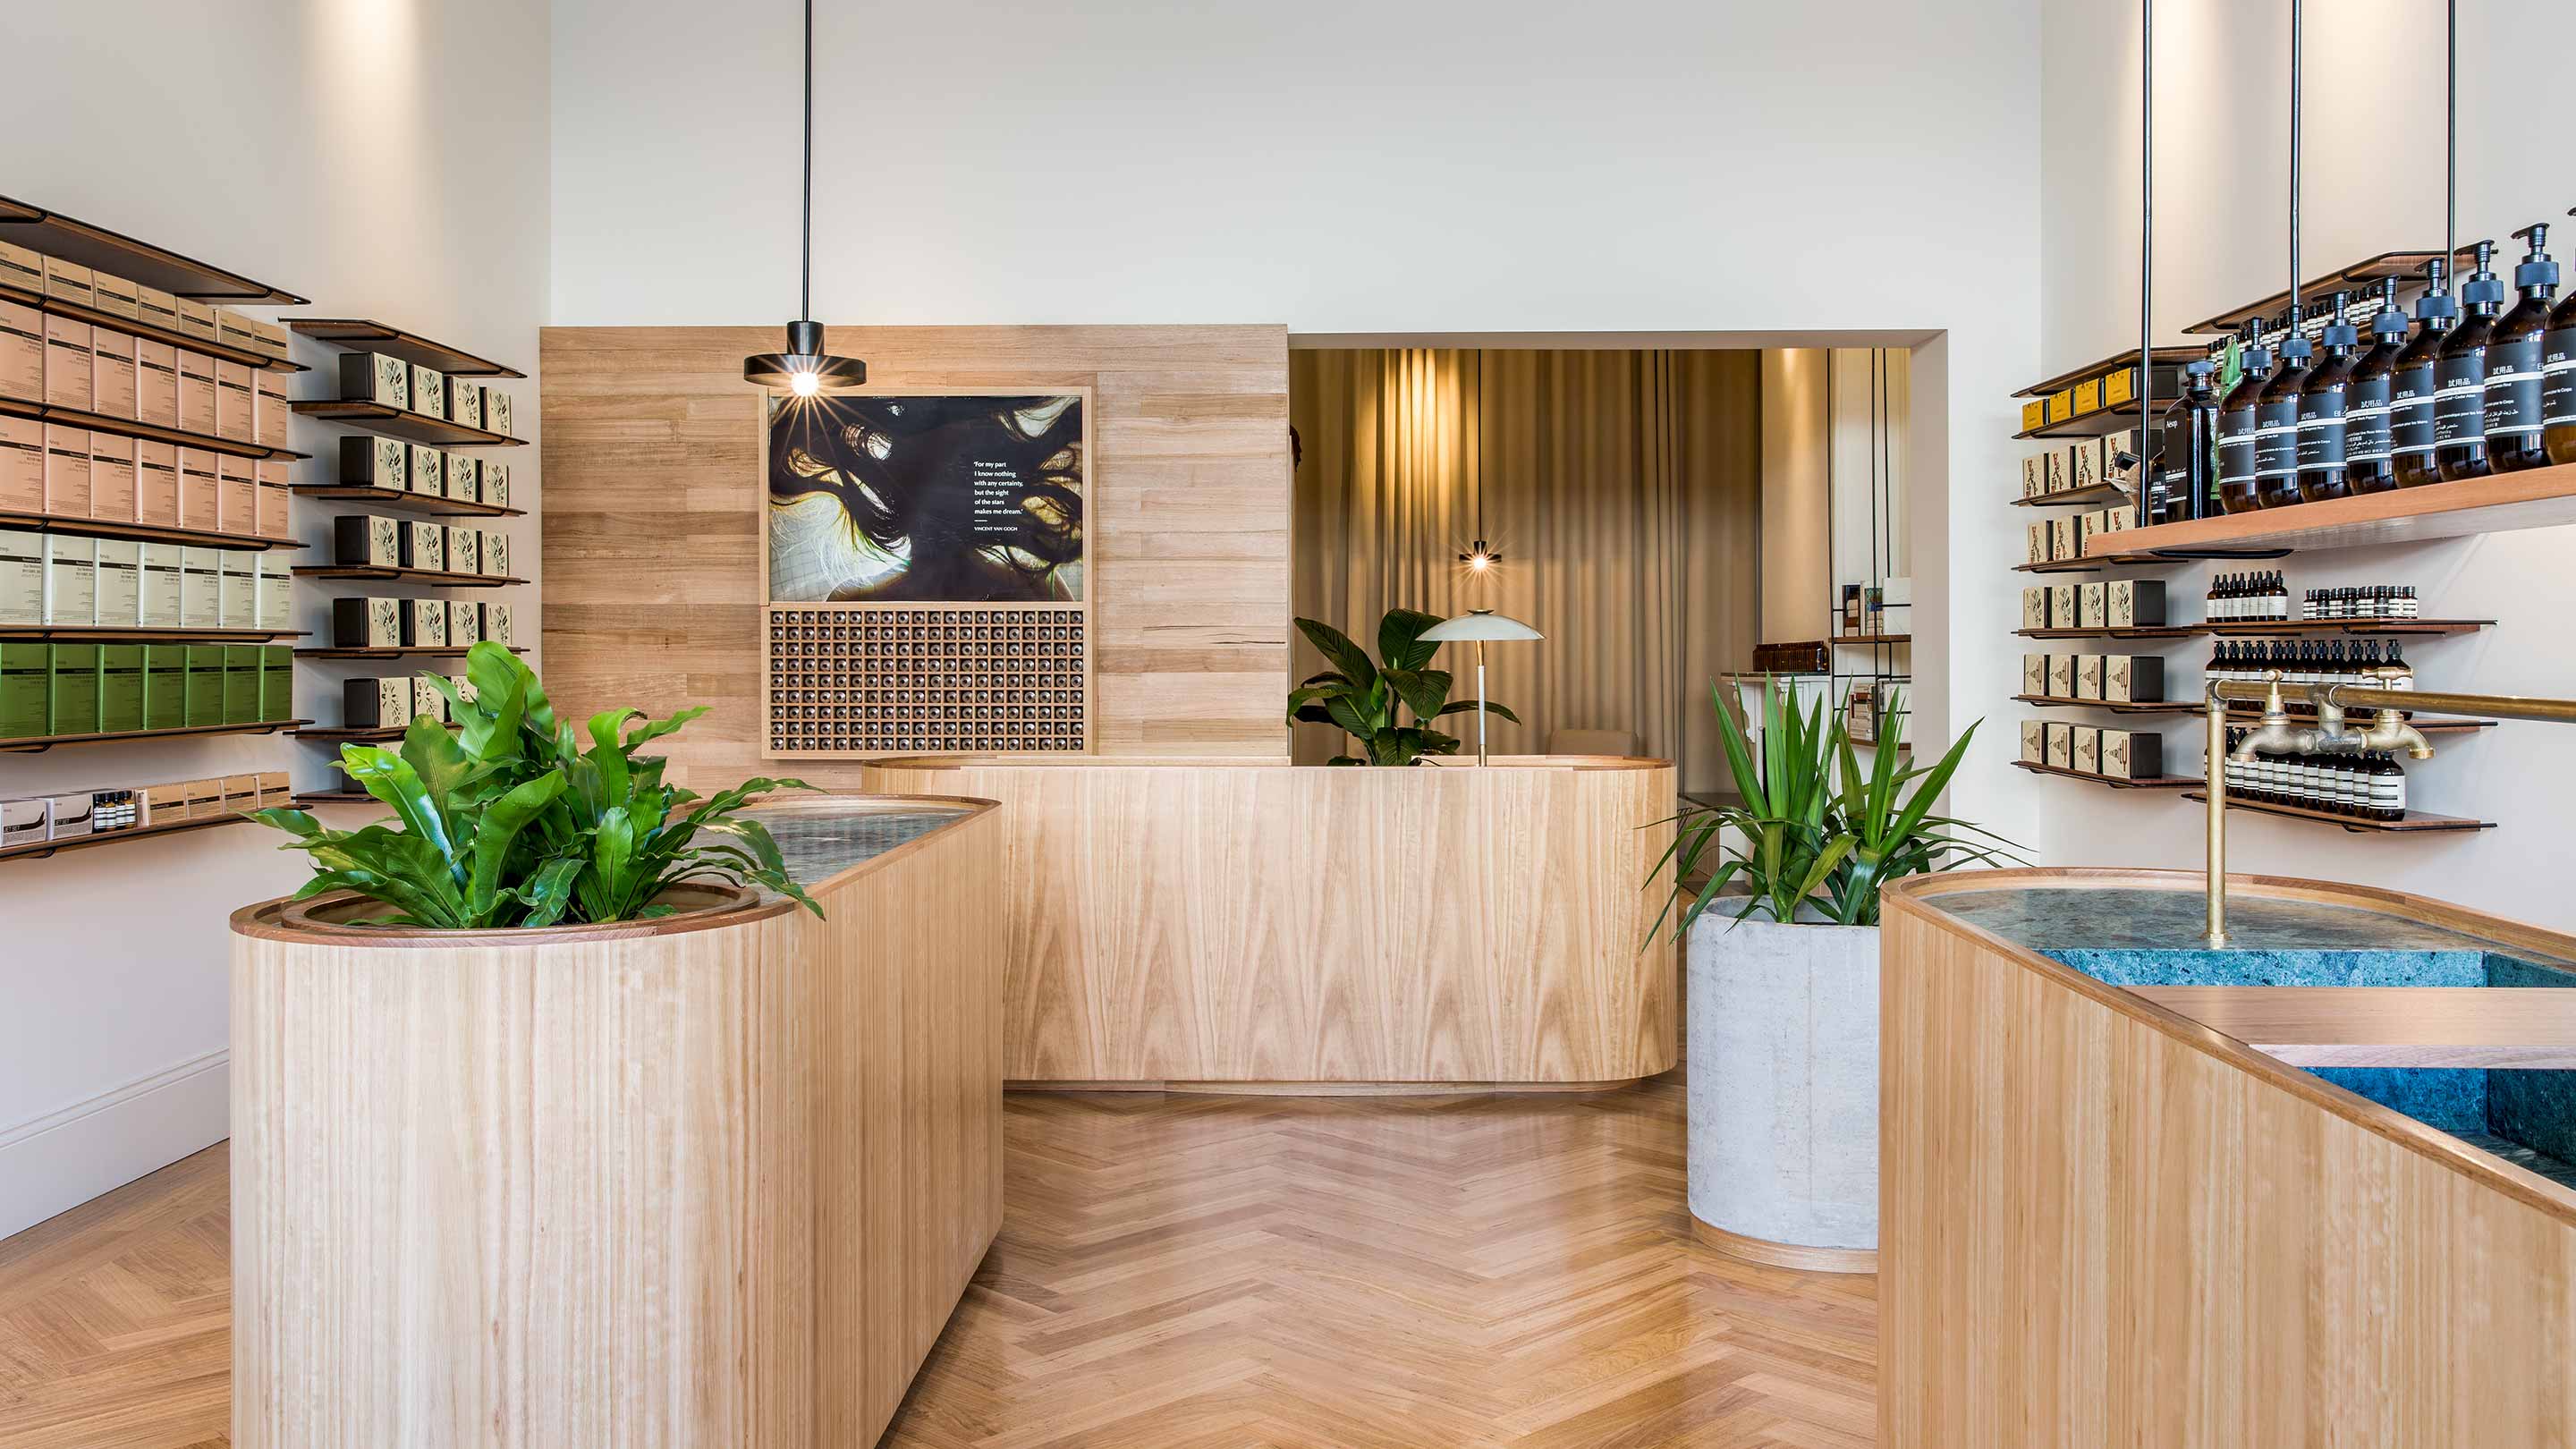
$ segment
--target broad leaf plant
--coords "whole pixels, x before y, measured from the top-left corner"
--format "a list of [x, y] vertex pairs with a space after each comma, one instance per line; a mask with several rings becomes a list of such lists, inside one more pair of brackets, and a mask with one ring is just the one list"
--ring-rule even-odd
[[[1449, 701], [1454, 676], [1428, 667], [1439, 645], [1420, 636], [1440, 621], [1439, 616], [1399, 608], [1384, 615], [1378, 632], [1379, 661], [1336, 628], [1311, 619], [1297, 618], [1296, 625], [1334, 668], [1306, 679], [1288, 697], [1287, 720], [1334, 725], [1349, 735], [1362, 754], [1336, 756], [1327, 763], [1336, 766], [1404, 766], [1459, 752], [1462, 740], [1431, 726], [1437, 718], [1478, 710], [1476, 700]], [[1486, 703], [1485, 711], [1518, 724], [1518, 717], [1501, 704]]]

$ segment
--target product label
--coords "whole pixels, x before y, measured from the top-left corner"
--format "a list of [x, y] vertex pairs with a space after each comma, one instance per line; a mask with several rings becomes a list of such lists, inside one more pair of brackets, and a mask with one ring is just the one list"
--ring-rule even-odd
[[2386, 461], [2392, 454], [2392, 436], [2390, 422], [2392, 386], [2389, 374], [2355, 380], [2348, 388], [2345, 444], [2347, 461], [2354, 463]]
[[2535, 333], [2516, 340], [2494, 343], [2487, 350], [2483, 395], [2483, 428], [2490, 437], [2537, 433], [2542, 425], [2542, 337]]
[[2391, 376], [2391, 452], [2399, 456], [2432, 452], [2435, 445], [2435, 412], [2436, 368], [2429, 360], [2394, 371]]
[[2542, 335], [2542, 419], [2545, 426], [2576, 424], [2576, 328], [2549, 330]]
[[2339, 475], [2345, 464], [2347, 448], [2347, 388], [2338, 386], [2327, 391], [2302, 394], [2297, 405], [2296, 467], [2301, 471], [2328, 471]]
[[2297, 465], [2299, 414], [2298, 398], [2293, 396], [2261, 402], [2256, 409], [2257, 423], [2254, 438], [2254, 473], [2257, 478], [2287, 478], [2295, 473]]
[[2250, 489], [2256, 471], [2255, 452], [2256, 409], [2250, 406], [2225, 411], [2221, 416], [2218, 437], [2218, 467], [2221, 487], [2238, 486]]
[[2434, 443], [2438, 448], [2480, 444], [2484, 434], [2484, 386], [2487, 349], [2480, 347], [2442, 358], [2437, 365], [2434, 416]]

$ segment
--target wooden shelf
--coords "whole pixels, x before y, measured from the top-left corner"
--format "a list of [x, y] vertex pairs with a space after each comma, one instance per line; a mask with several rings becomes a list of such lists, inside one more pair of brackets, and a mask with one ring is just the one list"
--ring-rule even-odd
[[380, 322], [364, 319], [297, 319], [288, 324], [295, 332], [324, 342], [386, 354], [450, 375], [471, 377], [524, 378], [523, 372]]
[[311, 741], [335, 743], [372, 743], [396, 741], [405, 737], [407, 726], [370, 728], [328, 727], [315, 726], [289, 732], [295, 737]]
[[[2192, 701], [2114, 702], [2016, 693], [2012, 699], [2046, 708], [2088, 708], [2123, 714], [2144, 715], [2201, 716], [2206, 706]], [[2479, 718], [2419, 716], [2409, 721], [2421, 734], [2464, 733], [2498, 727], [2500, 720]], [[2259, 706], [2230, 707], [2231, 722], [2251, 725], [2262, 717]], [[2303, 713], [2293, 708], [2294, 717], [2313, 718], [2313, 710]]]
[[[2107, 567], [2145, 565], [2166, 566], [2186, 561], [2143, 552], [2122, 551], [2097, 555], [2090, 554], [2071, 560], [2054, 560], [2013, 566], [2013, 571], [2034, 574], [2083, 573], [2098, 572]], [[2125, 530], [2117, 536], [2127, 537], [2142, 530]]]
[[[2420, 280], [2428, 263], [2444, 254], [2437, 250], [2385, 252], [2302, 283], [2299, 293], [2303, 300], [2323, 299], [2336, 290], [2362, 291], [2387, 276]], [[2218, 314], [2181, 329], [2187, 335], [2224, 336], [2248, 318], [2259, 315], [2268, 318], [2288, 307], [2289, 295], [2284, 291]], [[2462, 246], [2454, 257], [2474, 257], [2474, 246]]]
[[324, 399], [292, 402], [291, 409], [297, 415], [354, 426], [375, 434], [423, 444], [457, 447], [524, 446], [526, 440], [369, 401]]
[[324, 579], [411, 582], [467, 587], [486, 587], [493, 588], [526, 584], [528, 580], [519, 577], [456, 573], [408, 568], [337, 565], [296, 566], [292, 571], [295, 577]]
[[329, 501], [365, 503], [371, 507], [439, 516], [524, 517], [526, 510], [477, 501], [447, 499], [442, 496], [346, 484], [306, 485], [291, 486], [293, 496]]
[[[327, 660], [385, 660], [407, 658], [461, 658], [467, 654], [471, 646], [404, 646], [389, 648], [338, 647], [301, 648], [294, 651], [297, 658]], [[513, 654], [525, 654], [528, 650], [523, 646], [509, 646]]]
[[381, 802], [362, 791], [351, 789], [335, 789], [297, 793], [293, 798], [293, 804], [299, 807], [342, 805], [361, 805], [380, 806]]
[[2043, 508], [2083, 506], [2089, 504], [2101, 505], [2130, 504], [2134, 502], [2133, 495], [2115, 483], [2098, 483], [2078, 488], [2029, 497], [2020, 497], [2009, 500], [2012, 506]]
[[305, 306], [308, 299], [219, 267], [31, 204], [0, 196], [0, 241], [5, 241], [191, 299], [250, 305]]
[[2041, 695], [2017, 694], [2011, 698], [2021, 702], [2056, 708], [2087, 708], [2127, 714], [2200, 714], [2203, 706], [2190, 702], [2156, 701], [2111, 702], [2103, 700], [2055, 697]]
[[87, 537], [194, 545], [232, 551], [299, 550], [307, 546], [299, 540], [30, 513], [0, 511], [0, 528]]
[[102, 846], [214, 827], [253, 824], [259, 823], [238, 815], [200, 820], [193, 819], [172, 824], [142, 826], [69, 838], [0, 848], [0, 860], [45, 858], [62, 851]]
[[1913, 641], [1910, 633], [1897, 634], [1867, 634], [1830, 637], [1826, 642], [1836, 646], [1886, 646], [1909, 645]]
[[2014, 631], [2017, 637], [2041, 640], [2094, 639], [2165, 640], [2195, 637], [2208, 632], [2202, 625], [2170, 625], [2166, 626], [2134, 626], [2122, 628], [2023, 629]]
[[79, 410], [16, 399], [0, 399], [0, 414], [33, 420], [256, 460], [302, 460], [310, 456], [287, 449], [262, 446]]
[[2556, 465], [2487, 477], [2127, 530], [2115, 535], [2121, 552], [2230, 548], [2329, 549], [2556, 526], [2576, 521], [2576, 465]]
[[2014, 433], [2012, 438], [2022, 440], [2097, 437], [2140, 425], [2142, 414], [2138, 405], [2133, 402], [2103, 408]]
[[0, 738], [0, 751], [16, 753], [39, 753], [59, 746], [210, 735], [275, 733], [312, 722], [303, 718], [278, 721], [52, 736]]
[[0, 285], [0, 299], [35, 309], [41, 313], [118, 331], [260, 370], [292, 373], [309, 371], [304, 365], [127, 317], [55, 298], [17, 286]]
[[2376, 620], [2354, 619], [2215, 623], [2203, 626], [2203, 632], [2224, 637], [2291, 635], [2401, 635], [2446, 636], [2471, 633], [2495, 626], [2496, 620], [2450, 620], [2417, 618]]
[[[2086, 379], [2136, 365], [2139, 354], [2137, 347], [2128, 347], [2112, 355], [2017, 390], [2012, 396], [2025, 398], [2050, 396]], [[2179, 366], [2205, 356], [2205, 348], [2196, 345], [2172, 344], [2155, 347], [2152, 354], [2156, 367]]]
[[[2336, 826], [2353, 833], [2377, 833], [2470, 832], [2497, 828], [2494, 822], [2409, 810], [2401, 821], [2391, 822], [2366, 820], [2284, 804], [2229, 797], [2228, 808]], [[2206, 803], [2207, 791], [2197, 789], [2185, 792], [2183, 799]]]
[[307, 630], [182, 629], [14, 625], [0, 627], [0, 641], [19, 642], [171, 643], [178, 644], [259, 643], [306, 636]]
[[2144, 790], [2175, 789], [2201, 786], [2203, 782], [2197, 778], [2161, 776], [2142, 779], [2124, 779], [2079, 771], [2069, 768], [2017, 760], [2012, 762], [2015, 767], [2029, 772], [2057, 776], [2123, 790]]

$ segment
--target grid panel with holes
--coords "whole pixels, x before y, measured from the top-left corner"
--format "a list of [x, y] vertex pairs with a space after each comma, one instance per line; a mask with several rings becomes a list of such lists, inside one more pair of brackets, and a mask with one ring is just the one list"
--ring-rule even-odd
[[1069, 753], [1088, 749], [1089, 686], [1086, 611], [1081, 605], [772, 605], [766, 610], [765, 757], [865, 757], [919, 753]]

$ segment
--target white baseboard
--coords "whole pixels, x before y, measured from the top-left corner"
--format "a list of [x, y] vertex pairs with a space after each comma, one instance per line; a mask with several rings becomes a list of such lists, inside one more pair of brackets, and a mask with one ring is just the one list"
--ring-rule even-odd
[[220, 1049], [20, 1124], [0, 1129], [0, 1238], [16, 1233], [228, 1137], [229, 1051]]

